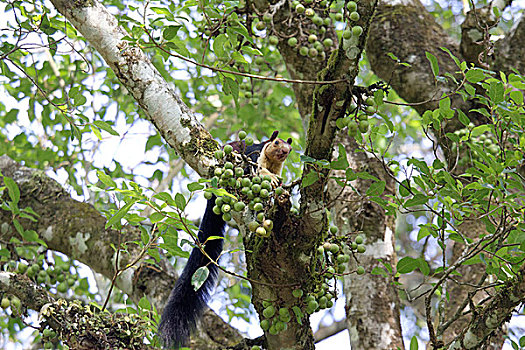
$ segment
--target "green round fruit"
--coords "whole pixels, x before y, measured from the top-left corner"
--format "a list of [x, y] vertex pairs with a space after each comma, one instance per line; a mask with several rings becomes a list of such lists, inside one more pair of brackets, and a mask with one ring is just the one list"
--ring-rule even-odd
[[353, 1], [349, 1], [347, 4], [347, 9], [352, 12], [355, 12], [357, 9], [357, 3]]
[[352, 120], [348, 122], [348, 135], [352, 137], [356, 135], [357, 134], [358, 126], [357, 122], [353, 120]]
[[269, 191], [266, 189], [261, 189], [259, 195], [263, 198], [268, 198], [269, 196]]
[[308, 47], [304, 46], [302, 46], [299, 51], [300, 55], [305, 56], [309, 55], [308, 54], [308, 50], [309, 51]]
[[308, 55], [311, 57], [315, 57], [319, 54], [318, 53], [317, 49], [313, 48], [310, 48], [308, 51]]
[[247, 134], [244, 130], [241, 130], [240, 132], [239, 130], [238, 137], [240, 140], [244, 140], [246, 138]]
[[351, 12], [349, 18], [353, 21], [358, 21], [360, 18], [360, 16], [358, 12]]
[[309, 8], [305, 10], [305, 14], [307, 17], [311, 17], [310, 18], [315, 16], [315, 11], [313, 9]]
[[256, 221], [252, 221], [247, 225], [248, 229], [252, 232], [255, 232], [259, 226], [259, 223]]
[[205, 199], [210, 200], [213, 196], [213, 194], [211, 192], [205, 191], [204, 194]]
[[340, 249], [339, 245], [338, 245], [334, 243], [330, 245], [330, 249], [329, 249], [331, 253], [335, 254], [335, 253], [339, 252]]
[[217, 150], [215, 153], [215, 155], [216, 159], [217, 159], [221, 160], [224, 156], [224, 152], [221, 150]]
[[307, 307], [310, 310], [314, 310], [315, 312], [319, 306], [318, 302], [315, 300], [311, 300], [310, 302], [309, 300]]
[[330, 226], [329, 231], [331, 232], [329, 233], [336, 234], [338, 232], [338, 228], [335, 226]]
[[18, 268], [17, 266], [17, 270], [18, 272], [23, 274], [24, 273], [28, 270], [28, 265], [24, 263], [19, 263]]
[[271, 182], [268, 180], [264, 179], [261, 183], [261, 188], [264, 189], [270, 190], [272, 189]]
[[229, 154], [233, 151], [233, 147], [230, 145], [226, 145], [225, 144], [224, 149], [225, 154]]
[[260, 192], [261, 190], [262, 189], [260, 184], [256, 184], [256, 183], [252, 185], [251, 190], [256, 194]]
[[302, 297], [304, 293], [302, 289], [295, 289], [292, 293], [292, 295], [296, 298], [300, 298]]
[[265, 218], [265, 214], [264, 212], [260, 212], [256, 215], [258, 216], [256, 217], [258, 222], [262, 222], [260, 223], [264, 222]]
[[316, 25], [319, 26], [323, 25], [323, 20], [319, 15], [318, 17], [317, 15], [312, 18], [312, 22]]
[[260, 31], [264, 30], [266, 27], [265, 23], [261, 21], [262, 22], [257, 22], [257, 24], [255, 26], [256, 29]]
[[267, 13], [266, 12], [263, 16], [263, 21], [268, 23], [272, 21], [273, 16], [271, 14]]
[[265, 221], [264, 219], [263, 226], [267, 231], [271, 231], [273, 228], [273, 221], [268, 219], [266, 219]]
[[260, 65], [264, 64], [264, 58], [259, 56], [255, 58], [255, 61], [256, 65]]
[[323, 40], [323, 45], [326, 47], [331, 47], [333, 44], [333, 40], [329, 38], [327, 38]]
[[360, 121], [359, 126], [359, 130], [363, 133], [367, 132], [369, 127], [369, 122], [366, 120], [362, 121]]
[[236, 202], [233, 207], [233, 209], [237, 212], [243, 211], [245, 207], [245, 203], [241, 202]]
[[10, 300], [6, 297], [2, 298], [2, 299], [0, 303], [0, 307], [3, 309], [7, 309], [10, 305]]
[[337, 21], [341, 21], [343, 20], [343, 16], [342, 13], [336, 13], [334, 17], [335, 20]]
[[237, 177], [242, 177], [244, 174], [244, 169], [240, 167], [236, 167], [234, 170], [236, 178]]
[[276, 311], [273, 305], [271, 305], [267, 307], [263, 310], [263, 316], [268, 319], [268, 318], [272, 318], [275, 314]]
[[261, 177], [257, 176], [255, 176], [252, 178], [252, 182], [255, 184], [261, 184], [262, 180]]
[[230, 213], [224, 213], [222, 216], [222, 220], [228, 222], [226, 221], [230, 221], [232, 218]]
[[61, 293], [63, 293], [67, 292], [68, 288], [68, 285], [66, 281], [62, 282], [57, 286], [57, 291]]
[[282, 195], [284, 193], [284, 189], [281, 187], [277, 187], [275, 190], [275, 194], [278, 196]]
[[331, 25], [332, 21], [330, 17], [327, 17], [323, 19], [323, 23], [326, 27], [327, 26]]
[[314, 34], [310, 34], [308, 37], [308, 42], [313, 43], [317, 41], [317, 36]]
[[360, 26], [354, 26], [352, 29], [352, 34], [357, 37], [361, 35], [363, 32], [363, 28]]
[[275, 46], [278, 45], [279, 41], [279, 38], [276, 36], [273, 35], [269, 37], [269, 42], [270, 44]]
[[364, 240], [363, 236], [359, 235], [355, 238], [355, 243], [360, 244], [361, 244], [365, 241]]
[[265, 319], [260, 322], [260, 327], [264, 330], [266, 331], [267, 330], [270, 328], [270, 324], [269, 320]]
[[305, 11], [305, 7], [301, 4], [300, 4], [295, 7], [295, 11], [300, 14], [304, 13]]
[[254, 210], [257, 211], [262, 211], [264, 207], [262, 203], [256, 203], [254, 206]]
[[296, 46], [298, 42], [297, 38], [293, 37], [292, 37], [288, 39], [287, 44], [292, 47], [295, 47]]
[[255, 231], [257, 235], [263, 237], [267, 237], [268, 233], [266, 229], [264, 227], [260, 226], [255, 230], [257, 231]]
[[231, 206], [229, 204], [225, 204], [221, 207], [221, 211], [224, 213], [229, 213], [231, 210]]
[[357, 248], [357, 252], [360, 253], [364, 253], [366, 251], [366, 247], [363, 245], [358, 245]]
[[363, 275], [365, 272], [365, 270], [363, 266], [358, 266], [356, 271], [358, 275]]
[[349, 30], [347, 29], [343, 31], [343, 38], [348, 40], [349, 39], [352, 37], [352, 32]]

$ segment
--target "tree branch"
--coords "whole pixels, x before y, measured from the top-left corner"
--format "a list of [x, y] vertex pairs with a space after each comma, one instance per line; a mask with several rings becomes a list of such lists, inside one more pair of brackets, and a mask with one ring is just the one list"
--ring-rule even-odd
[[59, 12], [65, 16], [86, 39], [100, 54], [124, 86], [129, 90], [152, 123], [170, 146], [174, 148], [189, 165], [202, 176], [208, 176], [216, 163], [213, 153], [218, 149], [218, 144], [198, 121], [190, 110], [170, 87], [143, 52], [138, 47], [129, 45], [124, 38], [128, 34], [119, 26], [115, 17], [110, 13], [97, 1], [80, 1], [52, 0], [53, 4]]

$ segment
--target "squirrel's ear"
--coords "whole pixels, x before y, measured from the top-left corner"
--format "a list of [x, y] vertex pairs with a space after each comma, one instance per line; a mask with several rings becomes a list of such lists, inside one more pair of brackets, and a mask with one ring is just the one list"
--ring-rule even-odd
[[288, 138], [286, 142], [290, 145], [292, 144], [292, 138]]
[[276, 139], [278, 135], [279, 131], [277, 131], [277, 130], [273, 132], [269, 140], [270, 141], [272, 141]]

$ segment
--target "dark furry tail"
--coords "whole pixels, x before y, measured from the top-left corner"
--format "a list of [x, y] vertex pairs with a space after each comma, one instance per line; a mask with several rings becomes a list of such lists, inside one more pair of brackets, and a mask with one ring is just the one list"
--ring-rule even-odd
[[[178, 348], [187, 344], [191, 331], [196, 327], [196, 323], [201, 317], [206, 307], [206, 302], [209, 297], [211, 289], [214, 287], [218, 272], [218, 268], [196, 247], [193, 250], [181, 275], [175, 284], [168, 301], [164, 309], [159, 327], [159, 332], [164, 346], [170, 348]], [[223, 237], [225, 224], [221, 216], [214, 214], [212, 209], [215, 204], [215, 196], [212, 199], [208, 200], [207, 207], [200, 226], [198, 237], [201, 243], [205, 242], [208, 237], [213, 236], [219, 236]], [[191, 283], [192, 276], [198, 268], [203, 266], [208, 266], [210, 274], [199, 290], [195, 291]], [[207, 254], [216, 262], [222, 250], [222, 239], [215, 239], [207, 242], [204, 249]]]

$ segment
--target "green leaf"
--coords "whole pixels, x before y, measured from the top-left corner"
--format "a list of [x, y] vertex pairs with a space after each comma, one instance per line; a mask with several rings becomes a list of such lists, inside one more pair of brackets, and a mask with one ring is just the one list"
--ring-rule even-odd
[[309, 186], [316, 182], [319, 178], [319, 177], [318, 173], [314, 171], [310, 171], [307, 175], [303, 177], [301, 186], [304, 188]]
[[204, 189], [205, 186], [197, 182], [192, 182], [187, 185], [187, 189], [191, 192], [192, 192]]
[[330, 168], [332, 169], [339, 170], [343, 170], [349, 167], [349, 164], [347, 158], [346, 150], [342, 144], [337, 145], [339, 146], [338, 159], [334, 161], [330, 162]]
[[408, 208], [409, 207], [426, 204], [428, 200], [428, 197], [422, 194], [415, 194], [413, 198], [409, 199], [405, 202], [404, 207]]
[[225, 34], [220, 34], [214, 39], [213, 44], [213, 50], [215, 54], [218, 58], [220, 58], [225, 56], [225, 52], [224, 48], [227, 41], [227, 38]]
[[160, 212], [153, 212], [149, 217], [150, 222], [153, 224], [159, 222], [165, 218], [166, 216], [164, 213]]
[[103, 172], [99, 170], [97, 170], [97, 174], [98, 178], [102, 183], [108, 187], [111, 187], [116, 188], [117, 186], [115, 182], [114, 182], [112, 178]]
[[117, 132], [106, 122], [101, 120], [97, 120], [92, 123], [101, 129], [115, 136], [120, 136], [118, 132]]
[[8, 190], [9, 196], [10, 198], [14, 204], [18, 204], [20, 197], [20, 192], [18, 187], [14, 180], [10, 177], [4, 176], [3, 179], [6, 186]]
[[428, 264], [423, 258], [420, 258], [418, 259], [419, 265], [418, 267], [419, 269], [423, 275], [428, 276], [430, 272], [430, 268]]
[[127, 203], [116, 212], [107, 222], [105, 226], [105, 230], [111, 226], [116, 223], [120, 223], [120, 221], [130, 209], [135, 202], [135, 200], [131, 200], [131, 201]]
[[172, 197], [169, 193], [165, 192], [161, 192], [154, 195], [153, 194], [153, 198], [159, 199], [167, 204], [172, 206], [176, 204], [175, 203]]
[[200, 288], [204, 283], [208, 277], [209, 275], [209, 270], [207, 266], [203, 266], [203, 267], [198, 268], [196, 272], [193, 275], [191, 279], [191, 283], [195, 291], [198, 291]]
[[514, 90], [510, 92], [510, 98], [518, 105], [522, 105], [524, 102], [523, 93], [520, 91], [516, 91]]
[[435, 77], [439, 75], [439, 69], [438, 62], [435, 56], [432, 54], [428, 52], [425, 52], [426, 56], [430, 63], [433, 74]]
[[468, 126], [470, 122], [469, 118], [466, 116], [464, 112], [463, 112], [459, 109], [457, 109], [458, 113], [458, 118], [461, 123], [465, 126]]
[[414, 336], [411, 338], [410, 345], [410, 350], [418, 350], [418, 343], [417, 338], [418, 337]]
[[485, 75], [484, 75], [483, 71], [477, 68], [473, 68], [475, 69], [471, 69], [466, 72], [466, 79], [471, 83], [477, 83], [485, 79]]
[[169, 41], [173, 39], [177, 34], [178, 31], [181, 26], [175, 26], [171, 25], [164, 28], [163, 35], [164, 39]]
[[398, 261], [397, 266], [396, 268], [398, 273], [404, 274], [409, 273], [413, 271], [419, 267], [419, 263], [418, 259], [415, 259], [411, 257], [404, 257]]
[[385, 190], [386, 182], [384, 181], [378, 181], [380, 182], [375, 182], [371, 184], [369, 188], [367, 189], [366, 194], [368, 196], [377, 196], [381, 195], [384, 191]]
[[504, 87], [502, 82], [500, 81], [491, 81], [489, 86], [488, 93], [489, 97], [493, 103], [498, 104], [496, 103], [500, 103], [504, 101]]
[[146, 309], [149, 310], [151, 309], [151, 305], [149, 301], [146, 296], [143, 296], [140, 300], [138, 304], [142, 309]]
[[297, 321], [301, 326], [302, 324], [302, 319], [304, 316], [301, 310], [298, 306], [293, 306], [292, 309], [296, 317]]
[[185, 197], [182, 194], [178, 193], [175, 196], [175, 202], [178, 209], [183, 210], [185, 209], [186, 205], [186, 201]]

